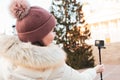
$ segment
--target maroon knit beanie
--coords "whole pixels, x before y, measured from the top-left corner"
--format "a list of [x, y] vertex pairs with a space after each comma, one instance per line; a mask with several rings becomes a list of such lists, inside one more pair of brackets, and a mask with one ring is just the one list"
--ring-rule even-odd
[[30, 42], [35, 43], [33, 42], [38, 42], [42, 41], [43, 38], [55, 27], [56, 23], [55, 17], [50, 13], [44, 9], [39, 7], [34, 7], [36, 6], [30, 7], [29, 4], [25, 1], [27, 0], [14, 0], [11, 5], [10, 8], [11, 11], [14, 17], [15, 16], [17, 18], [16, 27], [19, 39], [24, 42]]

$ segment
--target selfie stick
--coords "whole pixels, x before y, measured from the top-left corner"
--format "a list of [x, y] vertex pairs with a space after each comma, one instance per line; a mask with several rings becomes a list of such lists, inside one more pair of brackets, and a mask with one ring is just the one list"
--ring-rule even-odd
[[[99, 60], [100, 66], [102, 64], [101, 57], [101, 48], [104, 48], [105, 50], [104, 44], [104, 40], [96, 40], [95, 42], [95, 46], [97, 46], [99, 51]], [[102, 71], [100, 74], [101, 80], [103, 80], [102, 75]]]
[[[99, 54], [99, 60], [100, 66], [102, 64], [101, 57], [101, 46], [98, 46]], [[101, 80], [103, 80], [102, 75], [102, 71], [100, 74]]]

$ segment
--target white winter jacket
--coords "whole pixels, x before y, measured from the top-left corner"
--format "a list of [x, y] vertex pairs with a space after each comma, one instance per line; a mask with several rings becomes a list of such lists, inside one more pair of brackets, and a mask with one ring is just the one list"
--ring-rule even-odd
[[42, 47], [33, 45], [30, 43], [26, 43], [22, 42], [17, 38], [19, 37], [7, 35], [0, 35], [0, 80], [93, 80], [95, 77], [96, 76], [96, 72], [94, 68], [86, 70], [86, 71], [80, 73], [77, 71], [68, 66], [65, 62], [66, 58], [66, 54], [65, 53], [62, 49], [57, 46], [52, 44], [46, 47]]

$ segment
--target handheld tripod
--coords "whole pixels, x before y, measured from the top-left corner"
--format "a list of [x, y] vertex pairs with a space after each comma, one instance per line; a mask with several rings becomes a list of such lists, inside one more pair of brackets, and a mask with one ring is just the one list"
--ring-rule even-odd
[[[101, 57], [101, 48], [104, 48], [105, 49], [104, 45], [104, 41], [102, 40], [95, 40], [95, 46], [97, 46], [99, 51], [99, 64], [101, 65], [102, 64]], [[100, 76], [101, 80], [103, 80], [102, 73], [100, 73]]]

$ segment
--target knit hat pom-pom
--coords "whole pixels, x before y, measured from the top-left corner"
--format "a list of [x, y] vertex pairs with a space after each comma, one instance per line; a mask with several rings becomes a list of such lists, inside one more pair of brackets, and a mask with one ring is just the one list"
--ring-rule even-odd
[[10, 10], [13, 16], [19, 20], [23, 18], [28, 14], [30, 7], [29, 3], [25, 0], [13, 0], [11, 4], [10, 5]]

